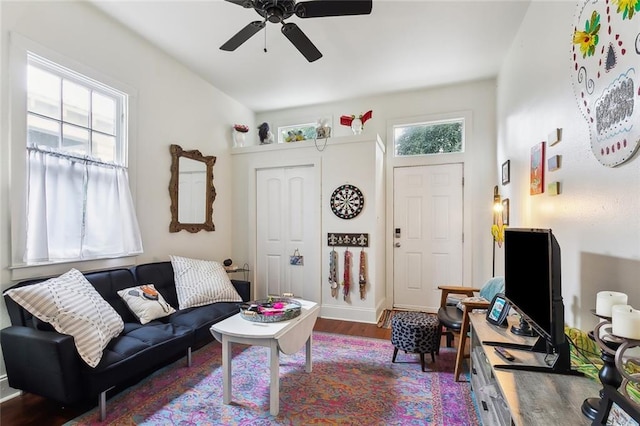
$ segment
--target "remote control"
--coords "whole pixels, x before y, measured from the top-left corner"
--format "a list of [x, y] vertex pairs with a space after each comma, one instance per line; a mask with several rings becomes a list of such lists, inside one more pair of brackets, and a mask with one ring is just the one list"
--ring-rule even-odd
[[515, 357], [504, 348], [499, 346], [496, 346], [494, 349], [500, 356], [509, 361], [514, 361], [515, 359]]

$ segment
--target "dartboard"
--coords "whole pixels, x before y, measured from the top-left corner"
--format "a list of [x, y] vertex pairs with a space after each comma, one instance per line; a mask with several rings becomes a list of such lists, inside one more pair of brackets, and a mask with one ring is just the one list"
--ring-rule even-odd
[[364, 204], [364, 198], [362, 193], [359, 188], [349, 184], [344, 184], [335, 189], [335, 190], [332, 194], [330, 201], [332, 210], [335, 215], [343, 219], [351, 219], [357, 216], [362, 211]]

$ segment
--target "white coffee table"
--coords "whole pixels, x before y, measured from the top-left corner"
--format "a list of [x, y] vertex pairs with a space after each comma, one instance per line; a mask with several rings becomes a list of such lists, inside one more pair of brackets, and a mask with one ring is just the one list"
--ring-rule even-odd
[[222, 343], [223, 393], [223, 404], [230, 404], [231, 400], [232, 382], [231, 367], [232, 343], [238, 343], [251, 345], [264, 346], [270, 348], [270, 413], [275, 416], [279, 413], [279, 353], [292, 354], [298, 351], [306, 344], [306, 372], [312, 372], [312, 331], [319, 313], [319, 305], [314, 302], [296, 299], [302, 305], [301, 314], [296, 318], [285, 321], [270, 323], [262, 323], [249, 321], [241, 317], [239, 313], [213, 325], [210, 330], [215, 339]]

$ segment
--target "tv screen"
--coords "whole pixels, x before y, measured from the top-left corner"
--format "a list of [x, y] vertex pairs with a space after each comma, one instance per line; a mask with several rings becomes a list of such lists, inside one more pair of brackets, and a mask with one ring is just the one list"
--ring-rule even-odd
[[561, 291], [560, 247], [550, 229], [514, 229], [505, 229], [505, 296], [536, 332], [554, 347], [564, 343], [564, 310]]

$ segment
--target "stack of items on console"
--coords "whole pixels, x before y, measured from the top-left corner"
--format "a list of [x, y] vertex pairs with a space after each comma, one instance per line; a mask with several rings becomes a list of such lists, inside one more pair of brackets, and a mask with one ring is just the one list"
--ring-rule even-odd
[[160, 368], [186, 355], [188, 366], [191, 361], [191, 348], [213, 340], [209, 330], [213, 324], [239, 312], [239, 303], [250, 301], [250, 282], [230, 280], [222, 265], [217, 262], [170, 256], [170, 261], [143, 264], [128, 268], [100, 271], [83, 274], [73, 268], [61, 276], [44, 280], [32, 280], [19, 283], [3, 292], [12, 325], [0, 331], [0, 338], [9, 384], [12, 388], [33, 393], [69, 406], [97, 397], [103, 419], [106, 414], [106, 392], [115, 388], [132, 384]]

